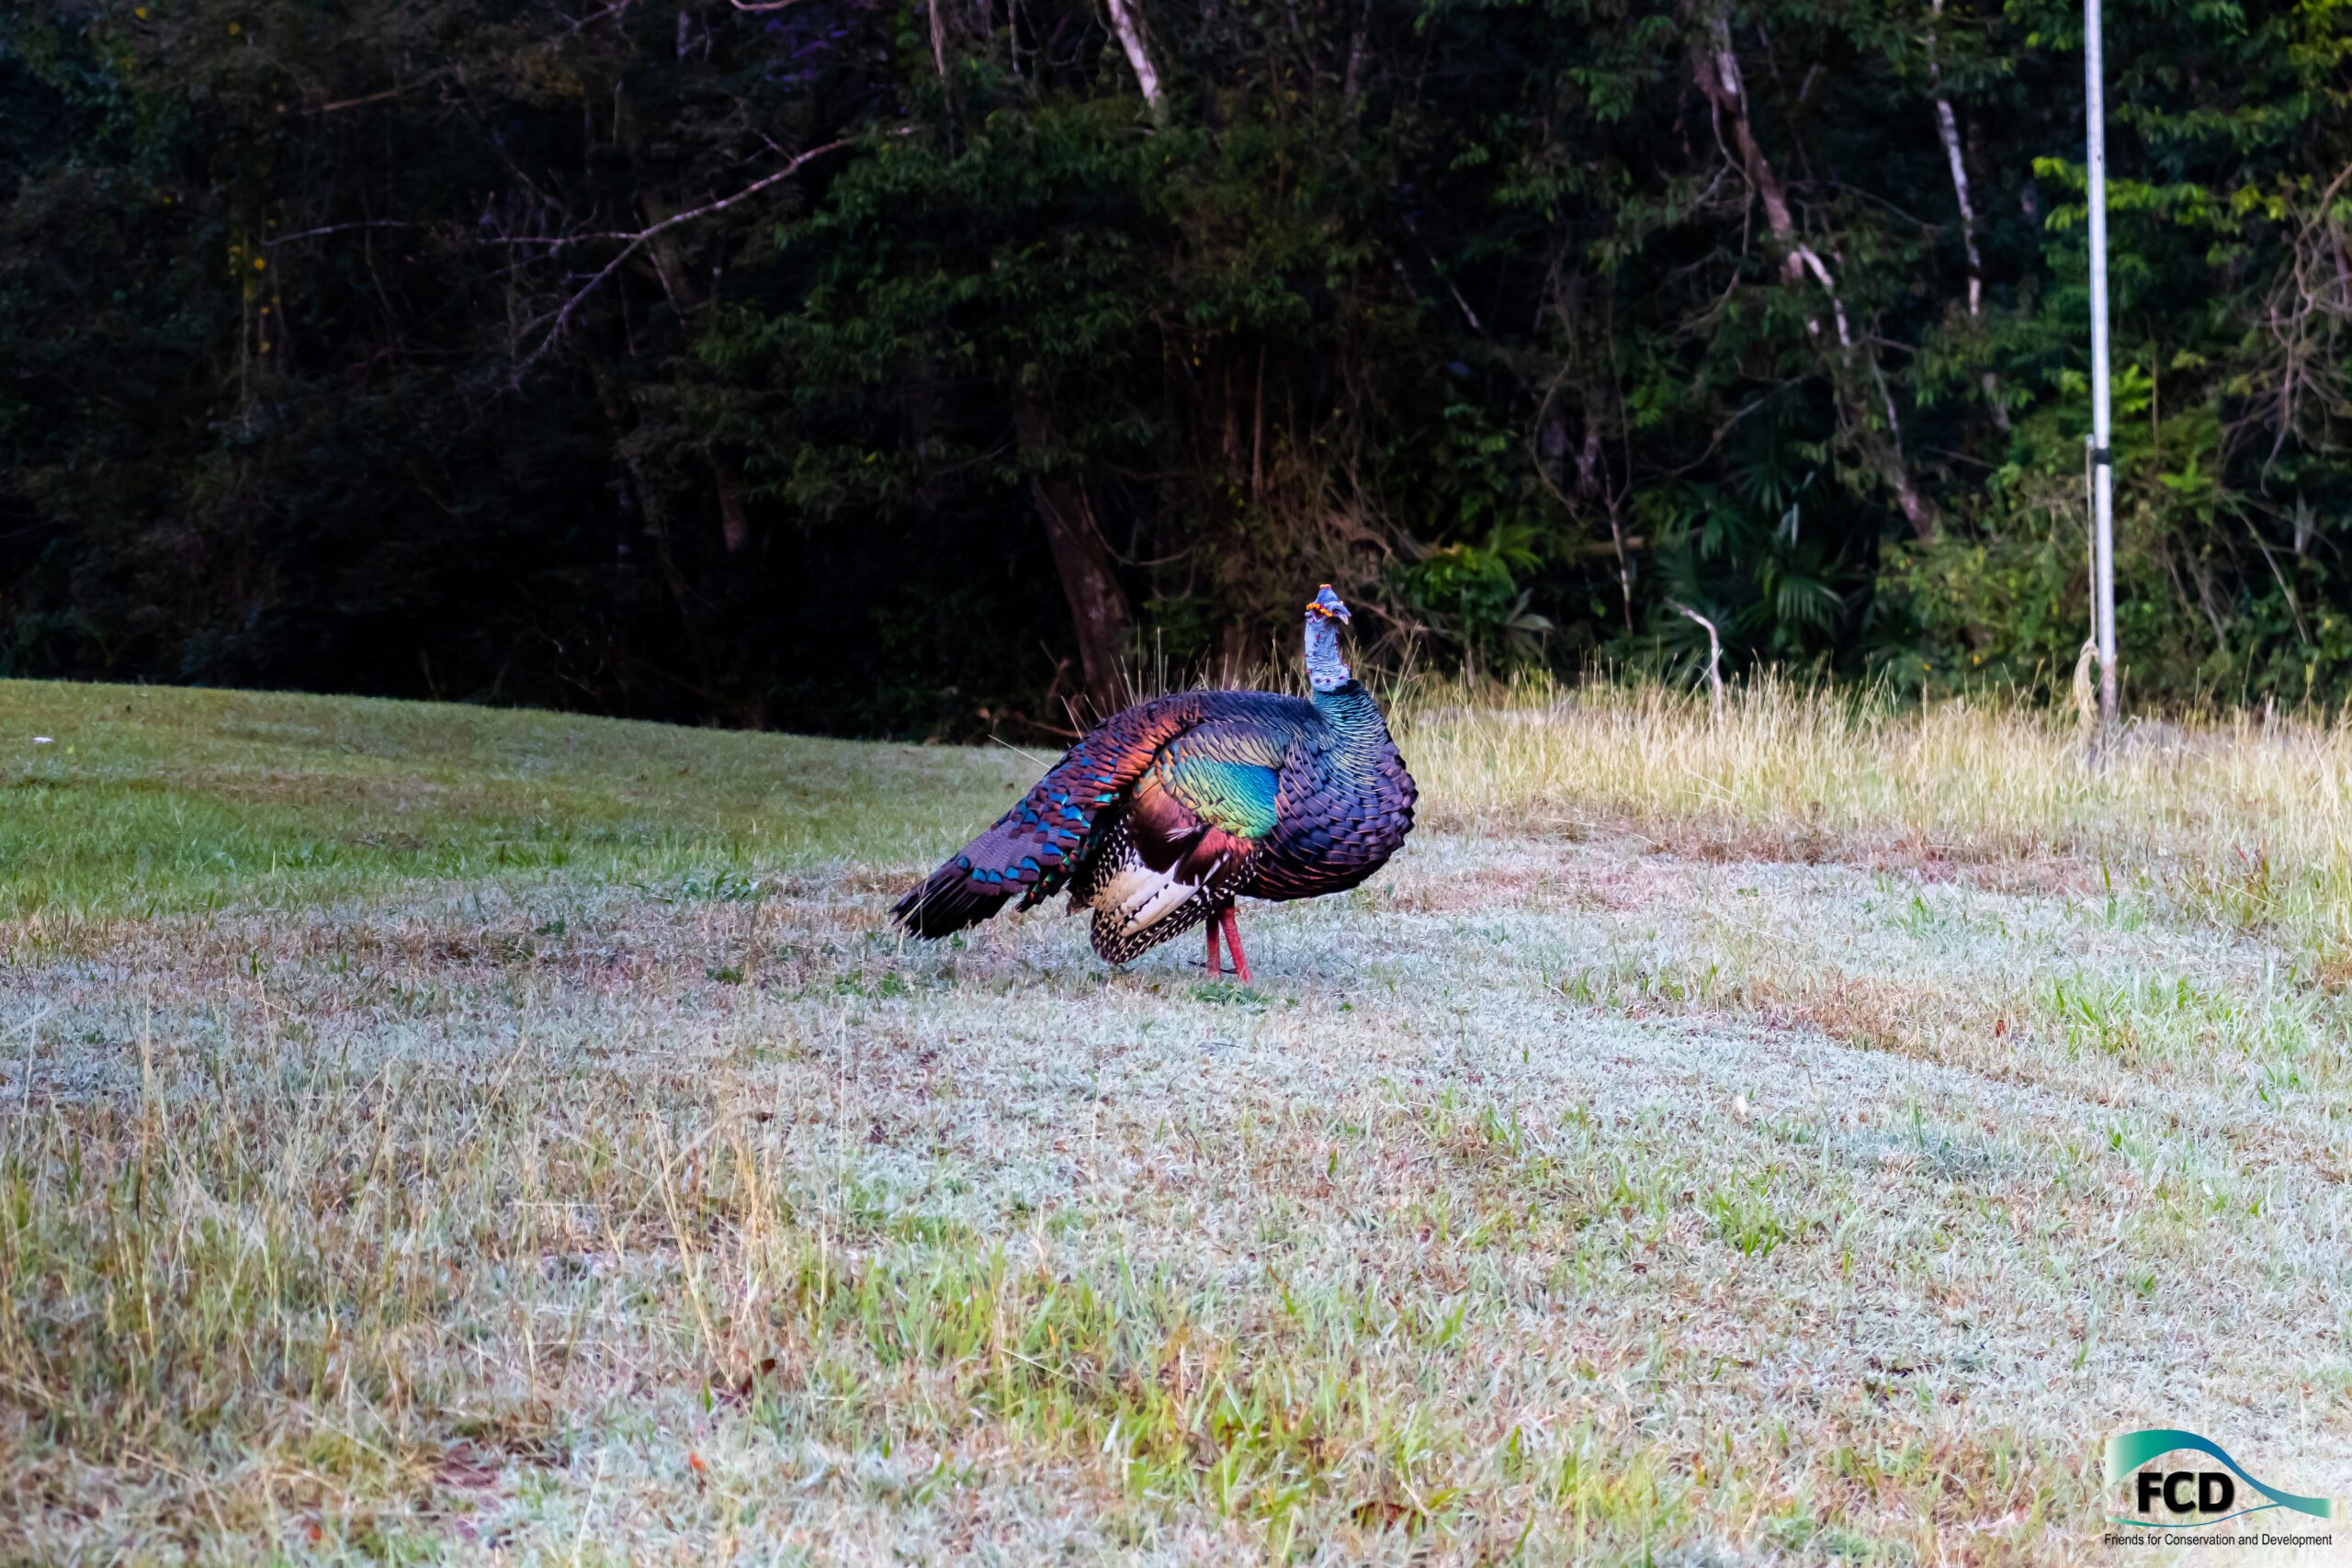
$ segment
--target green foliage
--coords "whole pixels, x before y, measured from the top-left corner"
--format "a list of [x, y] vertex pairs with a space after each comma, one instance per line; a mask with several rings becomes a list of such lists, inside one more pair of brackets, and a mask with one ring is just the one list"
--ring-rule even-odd
[[[1584, 0], [1437, 0], [1414, 9], [1147, 0], [1164, 104], [1153, 113], [1102, 9], [1068, 0], [976, 8], [808, 0], [776, 12], [695, 0], [675, 10], [279, 0], [37, 0], [0, 19], [0, 670], [458, 696], [728, 722], [922, 734], [1065, 727], [1063, 700], [1102, 685], [1073, 626], [1098, 615], [1137, 662], [1249, 664], [1289, 640], [1301, 588], [1327, 579], [1366, 604], [1374, 653], [1489, 670], [1605, 656], [1696, 670], [1713, 621], [1732, 663], [1793, 662], [1925, 683], [2064, 681], [2082, 635], [2086, 317], [2077, 13], [2059, 4], [1758, 7], [1636, 13]], [[2339, 697], [2352, 692], [2346, 335], [2352, 323], [2351, 34], [2335, 0], [2246, 8], [2165, 2], [2116, 18], [2109, 41], [2120, 625], [2135, 693]], [[1937, 101], [1951, 107], [1972, 205], [1963, 225]]]

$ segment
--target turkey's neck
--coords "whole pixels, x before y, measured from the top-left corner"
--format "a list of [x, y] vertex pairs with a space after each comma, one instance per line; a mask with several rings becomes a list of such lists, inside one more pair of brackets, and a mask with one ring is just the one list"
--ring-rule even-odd
[[1330, 690], [1317, 689], [1312, 694], [1313, 704], [1338, 741], [1338, 751], [1350, 761], [1370, 757], [1392, 743], [1382, 713], [1374, 701], [1362, 684], [1351, 679]]
[[1376, 703], [1356, 680], [1340, 654], [1339, 626], [1329, 616], [1309, 613], [1306, 626], [1306, 662], [1314, 705], [1337, 741], [1336, 750], [1343, 765], [1370, 762], [1391, 741]]
[[1305, 664], [1311, 686], [1318, 695], [1337, 691], [1352, 682], [1352, 675], [1340, 655], [1338, 626], [1329, 615], [1310, 612], [1305, 623]]

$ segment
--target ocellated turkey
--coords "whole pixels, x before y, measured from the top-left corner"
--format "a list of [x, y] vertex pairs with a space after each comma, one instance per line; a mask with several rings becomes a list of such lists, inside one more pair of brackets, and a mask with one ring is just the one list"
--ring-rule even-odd
[[912, 935], [938, 939], [988, 919], [1015, 897], [1023, 910], [1067, 888], [1072, 908], [1092, 909], [1091, 945], [1105, 961], [1121, 964], [1195, 926], [1206, 923], [1206, 967], [1220, 972], [1219, 930], [1229, 943], [1238, 977], [1250, 981], [1233, 905], [1238, 896], [1282, 901], [1340, 892], [1363, 883], [1388, 862], [1410, 830], [1418, 792], [1376, 704], [1341, 660], [1338, 630], [1351, 615], [1327, 584], [1306, 608], [1306, 660], [1312, 698], [1245, 691], [1187, 691], [1136, 703], [1096, 727], [1069, 750], [1016, 805], [896, 904], [893, 918]]

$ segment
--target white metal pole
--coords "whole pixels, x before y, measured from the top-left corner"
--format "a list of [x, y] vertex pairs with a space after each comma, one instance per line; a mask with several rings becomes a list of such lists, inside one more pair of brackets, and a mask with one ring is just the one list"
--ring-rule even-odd
[[2112, 469], [2110, 448], [2109, 364], [2100, 0], [2085, 0], [2088, 212], [2093, 411], [2092, 452], [2095, 626], [2100, 669], [2100, 706], [2103, 729], [2111, 733], [2117, 716], [2116, 637], [2113, 579]]

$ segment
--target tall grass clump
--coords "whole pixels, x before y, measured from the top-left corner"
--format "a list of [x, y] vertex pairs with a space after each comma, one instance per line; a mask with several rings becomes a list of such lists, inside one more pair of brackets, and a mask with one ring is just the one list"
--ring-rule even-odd
[[1669, 851], [1707, 856], [2057, 864], [2095, 876], [2109, 890], [2156, 895], [2198, 919], [2266, 931], [2331, 968], [2352, 964], [2352, 722], [2342, 716], [2288, 719], [2241, 710], [2132, 728], [2095, 759], [2071, 716], [1994, 694], [1917, 702], [1767, 674], [1728, 688], [1722, 703], [1656, 684], [1562, 684], [1540, 676], [1476, 693], [1441, 685], [1408, 685], [1398, 695], [1395, 727], [1421, 785], [1430, 822], [1494, 835], [1613, 829], [1646, 835]]

